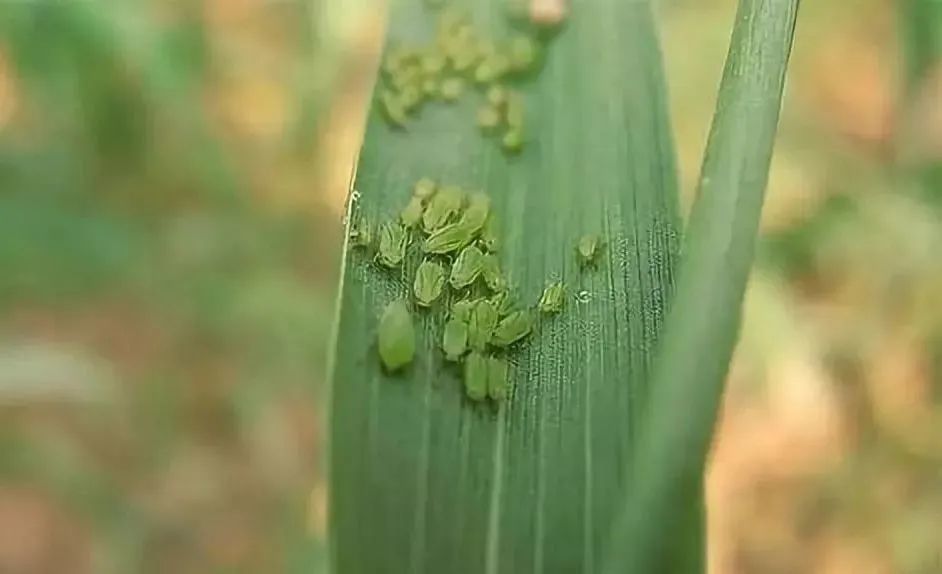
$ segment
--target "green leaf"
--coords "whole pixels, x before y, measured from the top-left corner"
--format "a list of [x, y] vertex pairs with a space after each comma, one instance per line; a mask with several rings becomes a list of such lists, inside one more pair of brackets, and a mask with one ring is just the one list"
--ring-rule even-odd
[[[649, 3], [616, 0], [573, 3], [570, 18], [546, 47], [542, 71], [514, 86], [524, 94], [527, 140], [520, 154], [510, 157], [500, 149], [500, 139], [482, 136], [474, 118], [485, 97], [470, 88], [456, 104], [429, 103], [403, 131], [389, 128], [377, 104], [371, 109], [350, 206], [376, 223], [396, 216], [407, 202], [415, 182], [424, 177], [490, 194], [500, 239], [499, 261], [519, 303], [534, 306], [548, 281], [561, 281], [570, 287], [570, 300], [559, 315], [541, 320], [539, 329], [510, 354], [509, 393], [501, 408], [472, 403], [464, 397], [459, 368], [446, 362], [440, 348], [445, 312], [454, 301], [442, 299], [440, 310], [416, 314], [417, 349], [414, 363], [399, 376], [384, 375], [376, 353], [376, 317], [387, 302], [407, 296], [422, 250], [413, 246], [402, 270], [379, 270], [361, 250], [346, 252], [331, 369], [330, 520], [333, 568], [337, 572], [598, 572], [618, 501], [625, 496], [626, 470], [645, 405], [652, 354], [665, 315], [679, 243], [676, 176], [660, 53]], [[389, 44], [428, 41], [435, 26], [420, 0], [392, 3]], [[465, 1], [477, 28], [497, 38], [510, 37], [503, 0]], [[596, 233], [604, 244], [595, 266], [582, 270], [576, 257], [578, 239]], [[693, 527], [685, 546], [700, 550], [699, 530]]]
[[650, 400], [637, 449], [628, 468], [636, 477], [613, 535], [607, 572], [662, 572], [659, 561], [675, 547], [676, 517], [687, 515], [698, 502], [694, 494], [699, 491], [725, 379], [739, 329], [743, 297], [751, 265], [779, 115], [787, 65], [790, 55], [799, 0], [741, 0], [700, 180], [700, 187], [685, 237], [677, 288], [654, 370]]

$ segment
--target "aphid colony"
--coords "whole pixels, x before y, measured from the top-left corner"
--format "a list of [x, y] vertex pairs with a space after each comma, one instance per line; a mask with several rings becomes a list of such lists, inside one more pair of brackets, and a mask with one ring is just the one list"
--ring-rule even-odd
[[[421, 251], [422, 259], [411, 278], [412, 302], [400, 299], [389, 303], [381, 314], [378, 332], [378, 350], [383, 366], [391, 373], [411, 364], [416, 352], [413, 312], [441, 305], [448, 310], [440, 340], [441, 352], [447, 361], [458, 363], [462, 370], [466, 395], [473, 400], [502, 400], [507, 396], [508, 352], [532, 333], [540, 316], [559, 313], [564, 308], [566, 293], [562, 282], [548, 284], [535, 308], [518, 308], [514, 306], [508, 282], [501, 269], [497, 253], [498, 243], [489, 197], [481, 192], [469, 193], [456, 186], [438, 185], [427, 178], [416, 183], [409, 202], [396, 219], [380, 224], [374, 260], [381, 267], [395, 269], [402, 267], [410, 246]], [[373, 227], [362, 216], [354, 221], [350, 234], [351, 245], [360, 248], [374, 248]]]
[[412, 117], [427, 103], [432, 101], [455, 102], [465, 94], [469, 86], [477, 87], [484, 95], [484, 101], [477, 113], [477, 124], [484, 134], [498, 137], [505, 152], [511, 154], [521, 151], [525, 142], [524, 105], [522, 95], [505, 87], [506, 82], [526, 77], [540, 68], [544, 45], [534, 36], [521, 33], [500, 44], [477, 35], [468, 18], [457, 10], [445, 9], [440, 15], [435, 38], [431, 45], [414, 47], [401, 45], [390, 50], [382, 65], [383, 86], [378, 92], [379, 103], [388, 124], [403, 129]]

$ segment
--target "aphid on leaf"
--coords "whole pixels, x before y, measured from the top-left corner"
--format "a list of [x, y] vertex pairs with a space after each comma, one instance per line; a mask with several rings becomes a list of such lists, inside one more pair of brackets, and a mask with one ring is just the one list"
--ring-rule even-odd
[[401, 89], [400, 94], [400, 100], [404, 109], [409, 114], [422, 104], [424, 100], [424, 94], [420, 86], [413, 84], [408, 84]]
[[581, 237], [577, 246], [577, 252], [580, 264], [583, 268], [594, 264], [601, 249], [601, 243], [598, 235], [592, 234], [586, 234]]
[[506, 123], [511, 128], [522, 128], [524, 124], [525, 118], [524, 102], [522, 97], [519, 93], [508, 94], [506, 105]]
[[400, 221], [404, 227], [409, 228], [415, 227], [421, 220], [424, 209], [422, 201], [420, 198], [413, 196], [407, 205], [400, 214]]
[[463, 248], [471, 243], [474, 238], [474, 232], [470, 230], [458, 223], [454, 223], [442, 228], [434, 232], [427, 238], [423, 244], [423, 251], [427, 253], [442, 255], [456, 251]]
[[507, 89], [499, 85], [493, 85], [488, 90], [486, 96], [487, 102], [492, 106], [498, 110], [501, 110], [506, 104], [508, 100], [508, 94]]
[[483, 279], [490, 290], [498, 293], [503, 292], [507, 289], [507, 282], [501, 271], [499, 262], [496, 255], [492, 254], [485, 255], [481, 272]]
[[454, 362], [459, 361], [467, 350], [468, 336], [468, 327], [465, 322], [456, 318], [452, 318], [445, 324], [442, 344], [442, 348], [445, 354], [447, 360]]
[[441, 98], [441, 83], [437, 78], [429, 77], [422, 81], [421, 89], [424, 96], [428, 99], [434, 100]]
[[490, 356], [487, 359], [487, 388], [488, 396], [493, 400], [499, 402], [506, 399], [508, 383], [507, 379], [508, 369], [508, 363], [503, 359], [498, 357]]
[[453, 217], [462, 209], [465, 198], [464, 192], [459, 188], [455, 186], [442, 186], [438, 191], [430, 200], [423, 214], [423, 228], [427, 233], [431, 233], [445, 226], [449, 221]]
[[424, 307], [428, 307], [441, 295], [445, 282], [446, 276], [445, 271], [440, 264], [425, 259], [419, 266], [416, 271], [413, 287], [416, 300], [419, 305]]
[[464, 248], [459, 254], [453, 265], [449, 281], [452, 287], [456, 289], [462, 289], [474, 282], [481, 273], [483, 269], [485, 261], [485, 255], [476, 246], [470, 246]]
[[519, 73], [531, 70], [538, 62], [540, 55], [540, 49], [539, 45], [533, 38], [524, 35], [520, 35], [513, 38], [510, 43], [508, 51], [508, 56], [510, 68], [514, 71]]
[[509, 291], [505, 289], [496, 293], [488, 299], [492, 306], [497, 312], [499, 318], [502, 318], [510, 314], [513, 310], [514, 299], [511, 295]]
[[511, 64], [509, 59], [501, 53], [496, 54], [488, 57], [478, 64], [474, 72], [474, 79], [477, 84], [489, 84], [495, 82], [503, 76], [509, 71]]
[[495, 253], [499, 246], [499, 240], [497, 232], [495, 217], [489, 217], [481, 231], [481, 246], [487, 251], [491, 253]]
[[562, 282], [554, 282], [545, 288], [538, 305], [540, 311], [546, 314], [555, 314], [561, 311], [564, 305], [565, 299], [565, 288]]
[[399, 370], [411, 363], [415, 353], [415, 332], [412, 316], [403, 300], [398, 300], [387, 305], [380, 319], [378, 334], [378, 345], [380, 357], [385, 368], [391, 372]]
[[486, 357], [478, 351], [472, 351], [465, 360], [464, 365], [464, 381], [465, 391], [468, 398], [474, 401], [479, 401], [484, 400], [487, 396], [488, 384], [488, 366]]
[[395, 222], [386, 222], [380, 227], [379, 250], [376, 257], [379, 263], [389, 268], [394, 268], [400, 265], [405, 256], [408, 236], [404, 228]]
[[477, 302], [477, 300], [463, 299], [453, 303], [451, 311], [451, 317], [462, 322], [469, 323], [471, 314]]
[[397, 95], [392, 92], [387, 91], [383, 91], [380, 96], [380, 102], [383, 113], [389, 123], [395, 127], [404, 127], [408, 120], [407, 112], [402, 102]]
[[372, 231], [372, 227], [369, 221], [363, 216], [356, 218], [351, 228], [350, 235], [350, 243], [353, 248], [368, 248], [372, 243], [373, 236]]
[[483, 133], [492, 133], [497, 130], [501, 123], [501, 115], [499, 110], [495, 107], [491, 105], [485, 105], [478, 110], [477, 115], [477, 124]]
[[431, 198], [435, 194], [437, 187], [435, 182], [429, 178], [422, 178], [414, 185], [413, 192], [413, 196], [425, 201]]
[[459, 77], [451, 77], [446, 79], [442, 82], [440, 90], [442, 99], [449, 102], [453, 102], [459, 99], [463, 93], [465, 88], [464, 81]]
[[469, 195], [468, 204], [458, 223], [463, 226], [471, 232], [477, 232], [482, 228], [488, 219], [490, 212], [491, 200], [487, 195], [481, 192], [476, 192]]
[[447, 59], [445, 55], [437, 51], [432, 51], [423, 55], [420, 60], [421, 71], [427, 76], [440, 74], [445, 68], [447, 64]]
[[418, 53], [413, 49], [405, 47], [399, 47], [392, 50], [385, 59], [383, 65], [383, 71], [392, 77], [400, 73], [411, 65], [415, 63]]
[[469, 346], [473, 349], [479, 350], [484, 350], [490, 342], [492, 338], [493, 332], [498, 322], [498, 312], [490, 301], [486, 300], [478, 300], [472, 310], [468, 323], [468, 338]]
[[517, 311], [508, 315], [499, 322], [493, 332], [491, 344], [500, 347], [506, 347], [520, 340], [529, 335], [532, 329], [533, 322], [533, 318], [530, 311]]
[[502, 140], [502, 146], [505, 151], [510, 154], [517, 154], [522, 150], [524, 143], [524, 138], [522, 130], [519, 128], [511, 128], [504, 136]]

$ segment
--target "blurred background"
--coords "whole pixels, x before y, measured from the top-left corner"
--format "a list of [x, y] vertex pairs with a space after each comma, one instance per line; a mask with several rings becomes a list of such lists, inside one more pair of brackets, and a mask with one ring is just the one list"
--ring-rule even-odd
[[[0, 0], [0, 574], [320, 572], [325, 564], [324, 372], [337, 281], [343, 204], [384, 22], [368, 0]], [[756, 266], [708, 482], [711, 573], [717, 574], [870, 573], [932, 574], [942, 572], [942, 129], [942, 3], [937, 0], [819, 0], [803, 4]], [[694, 188], [734, 14], [735, 0], [661, 0], [658, 5], [686, 203]]]

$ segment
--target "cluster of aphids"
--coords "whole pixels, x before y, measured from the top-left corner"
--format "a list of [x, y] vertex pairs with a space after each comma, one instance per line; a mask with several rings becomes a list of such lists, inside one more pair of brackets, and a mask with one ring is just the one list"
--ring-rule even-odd
[[439, 16], [436, 38], [430, 45], [414, 47], [401, 45], [390, 50], [382, 66], [384, 82], [378, 97], [381, 108], [388, 122], [394, 127], [401, 128], [430, 101], [456, 102], [466, 92], [469, 84], [481, 89], [485, 99], [477, 114], [477, 123], [484, 134], [498, 136], [505, 152], [512, 154], [521, 151], [525, 141], [523, 96], [505, 87], [506, 82], [524, 78], [538, 70], [542, 62], [544, 47], [536, 35], [522, 32], [499, 44], [477, 34], [466, 15], [454, 9], [444, 9]]
[[[380, 318], [378, 336], [379, 356], [387, 372], [396, 372], [412, 363], [415, 353], [415, 328], [410, 307], [429, 310], [442, 300], [450, 302], [440, 344], [445, 359], [462, 365], [465, 391], [469, 399], [502, 401], [507, 395], [507, 351], [530, 335], [540, 316], [558, 314], [564, 307], [566, 291], [561, 281], [548, 284], [534, 308], [515, 308], [508, 282], [501, 269], [497, 255], [499, 244], [492, 215], [490, 198], [482, 192], [467, 193], [458, 186], [438, 185], [427, 178], [415, 184], [411, 199], [396, 219], [382, 223], [374, 242], [374, 229], [362, 216], [355, 219], [351, 233], [351, 243], [355, 248], [376, 249], [375, 262], [382, 267], [396, 270], [402, 266], [410, 245], [418, 245], [424, 255], [412, 279], [413, 303], [400, 299], [387, 305]], [[599, 241], [590, 235], [579, 241], [577, 252], [583, 265], [593, 264], [599, 249]]]

